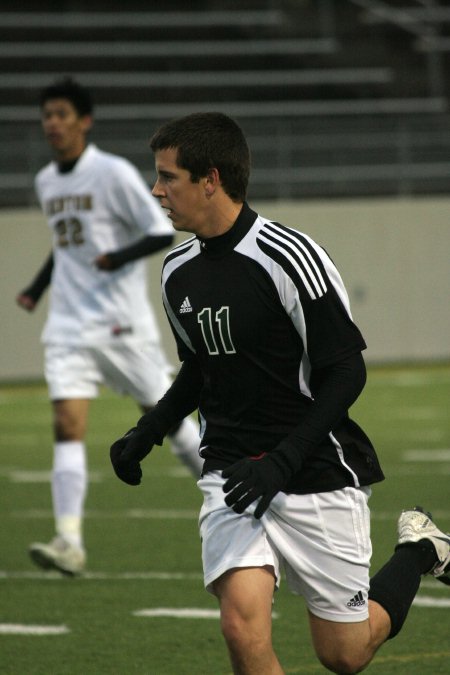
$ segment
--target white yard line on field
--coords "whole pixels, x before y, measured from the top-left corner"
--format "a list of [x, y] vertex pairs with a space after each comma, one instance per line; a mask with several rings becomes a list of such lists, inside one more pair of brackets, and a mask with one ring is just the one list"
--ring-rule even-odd
[[[12, 468], [10, 469], [0, 469], [0, 475], [5, 476], [10, 482], [19, 484], [24, 483], [50, 483], [51, 479], [51, 471], [16, 469]], [[153, 477], [180, 478], [187, 478], [192, 477], [190, 473], [185, 467], [179, 466], [165, 468], [151, 472]], [[89, 472], [89, 482], [94, 483], [99, 483], [113, 477], [112, 471], [94, 471]]]
[[[199, 515], [199, 510], [195, 509], [128, 509], [130, 510], [112, 511], [88, 510], [85, 514], [86, 519], [112, 520], [116, 519], [169, 520], [179, 519], [184, 520], [197, 520]], [[26, 509], [13, 511], [5, 516], [21, 519], [53, 519], [53, 512], [49, 509]], [[371, 516], [372, 520], [379, 521], [391, 521], [396, 522], [400, 514], [400, 511], [387, 511], [371, 510]], [[433, 517], [437, 519], [450, 520], [450, 510], [433, 509]]]
[[[371, 512], [371, 519], [378, 521], [392, 521], [396, 523], [400, 514], [400, 511], [383, 511], [375, 510]], [[433, 509], [432, 513], [433, 517], [437, 521], [442, 519], [443, 521], [450, 520], [450, 510]]]
[[[191, 608], [174, 608], [160, 607], [158, 608], [152, 608], [137, 610], [132, 612], [133, 616], [145, 618], [158, 618], [162, 617], [196, 619], [220, 619], [220, 611], [217, 609]], [[272, 619], [277, 619], [280, 615], [276, 612], [272, 612]]]
[[[430, 463], [430, 472], [436, 470], [431, 464], [437, 462], [446, 463], [450, 463], [450, 448], [427, 449], [425, 448], [416, 448], [407, 450], [402, 453], [402, 461], [408, 463]], [[24, 483], [50, 483], [51, 479], [51, 471], [35, 470], [29, 470], [13, 468], [0, 468], [0, 475], [5, 476], [10, 482], [19, 484]], [[153, 477], [182, 478], [190, 478], [192, 474], [184, 467], [173, 466], [175, 467], [162, 468], [153, 472]], [[112, 474], [110, 472], [99, 470], [90, 471], [89, 478], [89, 482], [94, 483], [99, 483], [110, 478]], [[394, 471], [401, 471], [401, 469], [394, 469]], [[446, 466], [443, 471], [447, 471]]]
[[[84, 517], [88, 519], [117, 519], [121, 518], [130, 519], [151, 519], [162, 520], [185, 519], [198, 519], [199, 510], [194, 509], [190, 510], [184, 509], [131, 509], [120, 511], [111, 511], [87, 510]], [[53, 519], [53, 512], [49, 509], [24, 509], [10, 512], [10, 516], [14, 518], [37, 519]]]
[[433, 608], [443, 608], [447, 609], [450, 608], [450, 598], [442, 598], [431, 596], [425, 596], [417, 595], [413, 602], [413, 605], [418, 607]]
[[16, 571], [0, 570], [0, 580], [6, 580], [21, 579], [58, 581], [78, 583], [80, 581], [146, 581], [144, 580], [168, 581], [181, 580], [186, 581], [191, 580], [196, 581], [204, 579], [201, 573], [146, 571], [148, 572], [124, 572], [120, 573], [98, 572], [87, 572], [75, 579], [69, 579], [58, 572], [54, 571]]
[[[51, 480], [51, 472], [49, 471], [14, 470], [9, 473], [9, 480], [13, 483], [49, 483]], [[89, 477], [89, 482], [96, 483], [102, 482], [103, 478], [102, 472], [91, 471]]]
[[18, 624], [9, 623], [0, 623], [0, 635], [23, 635], [42, 636], [68, 634], [70, 630], [67, 626], [63, 625], [58, 626], [44, 625]]
[[218, 609], [188, 608], [173, 608], [161, 607], [159, 608], [152, 608], [137, 610], [132, 612], [132, 615], [137, 617], [152, 618], [166, 617], [179, 618], [213, 619], [220, 619], [220, 613]]
[[[420, 465], [412, 462], [408, 465], [392, 467], [383, 462], [383, 469], [385, 474], [388, 479], [397, 476], [432, 476], [436, 477], [437, 470], [436, 465], [430, 462], [426, 467], [422, 462]], [[445, 476], [450, 475], [450, 463], [446, 464], [441, 463], [439, 467], [439, 476]]]
[[403, 452], [402, 457], [403, 461], [408, 462], [450, 462], [450, 449], [444, 448], [446, 449], [413, 449]]

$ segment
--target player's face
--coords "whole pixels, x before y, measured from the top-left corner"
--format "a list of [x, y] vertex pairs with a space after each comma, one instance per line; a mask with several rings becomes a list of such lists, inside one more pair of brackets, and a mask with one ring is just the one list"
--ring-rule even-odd
[[92, 118], [88, 115], [80, 116], [71, 102], [65, 99], [54, 99], [46, 102], [42, 109], [42, 124], [45, 136], [55, 155], [58, 160], [67, 161], [77, 158], [83, 151], [86, 144], [85, 137], [92, 124]]
[[159, 200], [162, 207], [166, 210], [175, 230], [189, 232], [199, 235], [208, 235], [205, 230], [208, 220], [207, 214], [208, 208], [208, 201], [205, 188], [208, 178], [203, 178], [197, 183], [192, 183], [190, 172], [177, 166], [177, 148], [167, 148], [155, 152], [155, 163], [157, 174], [157, 180], [151, 193]]

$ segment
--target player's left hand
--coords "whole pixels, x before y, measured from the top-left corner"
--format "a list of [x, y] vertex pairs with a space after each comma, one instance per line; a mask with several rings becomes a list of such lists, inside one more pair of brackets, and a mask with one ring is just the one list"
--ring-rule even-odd
[[99, 270], [104, 271], [113, 271], [119, 268], [120, 266], [115, 260], [113, 254], [104, 253], [106, 254], [99, 255], [95, 258], [94, 263]]
[[259, 519], [263, 514], [276, 494], [286, 485], [287, 477], [286, 472], [270, 454], [264, 453], [256, 457], [245, 457], [222, 471], [222, 476], [228, 479], [223, 486], [223, 491], [228, 493], [224, 502], [237, 513], [243, 513], [250, 504], [259, 499], [259, 502], [254, 512], [254, 517]]

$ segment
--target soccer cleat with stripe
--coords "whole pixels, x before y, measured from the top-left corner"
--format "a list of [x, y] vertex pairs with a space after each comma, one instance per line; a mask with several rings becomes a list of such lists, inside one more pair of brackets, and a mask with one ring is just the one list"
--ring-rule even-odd
[[422, 507], [418, 506], [411, 510], [404, 510], [400, 516], [398, 523], [398, 536], [399, 534], [398, 546], [428, 540], [433, 544], [437, 557], [437, 563], [426, 573], [433, 576], [446, 585], [450, 585], [450, 534], [446, 534], [439, 530], [433, 522], [431, 513], [424, 511]]
[[84, 570], [86, 561], [86, 555], [83, 548], [72, 545], [60, 536], [56, 536], [49, 544], [39, 543], [32, 543], [29, 549], [29, 553], [32, 560], [36, 565], [46, 570], [56, 569], [66, 575], [71, 576], [81, 575]]

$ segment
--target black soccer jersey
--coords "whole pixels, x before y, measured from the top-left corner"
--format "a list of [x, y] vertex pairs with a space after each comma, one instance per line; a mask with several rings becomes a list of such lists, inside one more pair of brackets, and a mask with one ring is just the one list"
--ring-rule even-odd
[[[205, 241], [194, 237], [179, 245], [166, 256], [162, 276], [163, 301], [176, 339], [181, 360], [194, 359], [203, 376], [198, 405], [202, 436], [202, 455], [205, 459], [205, 471], [222, 468], [246, 455], [252, 456], [271, 451], [300, 423], [313, 402], [312, 374], [364, 350], [366, 344], [351, 317], [347, 294], [336, 268], [326, 252], [305, 234], [260, 217], [245, 204], [236, 222], [226, 234]], [[300, 493], [337, 489], [346, 485], [366, 485], [383, 478], [373, 447], [363, 431], [349, 418], [345, 411], [336, 427], [330, 430], [305, 461], [303, 467], [289, 484], [289, 491]]]

